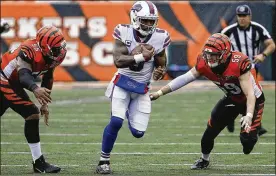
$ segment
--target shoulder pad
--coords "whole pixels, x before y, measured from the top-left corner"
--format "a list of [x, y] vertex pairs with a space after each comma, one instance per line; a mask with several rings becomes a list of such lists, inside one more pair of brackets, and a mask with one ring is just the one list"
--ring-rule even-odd
[[116, 39], [122, 41], [122, 35], [123, 35], [125, 31], [124, 30], [125, 28], [129, 28], [130, 26], [131, 25], [119, 24], [114, 28], [113, 35], [114, 39]]
[[23, 44], [22, 46], [21, 44], [20, 50], [18, 56], [23, 60], [28, 63], [32, 63], [34, 60], [35, 56], [35, 52], [32, 47]]
[[247, 58], [241, 60], [239, 65], [240, 73], [241, 75], [251, 70], [252, 65], [249, 59]]
[[167, 47], [167, 45], [168, 47], [171, 42], [171, 39], [170, 34], [166, 31], [164, 29], [165, 39], [163, 44], [163, 48]]

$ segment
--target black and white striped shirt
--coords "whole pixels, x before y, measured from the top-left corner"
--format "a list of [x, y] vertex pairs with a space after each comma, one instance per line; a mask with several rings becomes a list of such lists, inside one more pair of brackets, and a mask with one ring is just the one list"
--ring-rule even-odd
[[[241, 29], [238, 25], [238, 23], [235, 23], [223, 29], [221, 32], [222, 33], [226, 35], [230, 38], [232, 45], [232, 50], [239, 51], [246, 55], [252, 60], [253, 60], [253, 56], [254, 56], [260, 53], [261, 45], [266, 39], [271, 39], [271, 37], [267, 30], [260, 24], [256, 22], [251, 21], [251, 22], [250, 26], [246, 29]], [[251, 67], [254, 67], [253, 63]]]

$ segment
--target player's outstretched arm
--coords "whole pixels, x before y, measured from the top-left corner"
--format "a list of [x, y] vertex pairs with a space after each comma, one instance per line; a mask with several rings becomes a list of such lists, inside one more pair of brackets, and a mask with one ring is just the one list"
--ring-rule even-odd
[[247, 114], [241, 118], [242, 126], [246, 131], [247, 132], [249, 133], [252, 120], [254, 112], [255, 105], [256, 99], [255, 94], [254, 96], [254, 92], [253, 85], [251, 79], [252, 76], [250, 71], [245, 72], [247, 73], [242, 74], [239, 78], [240, 84], [243, 92], [247, 98]]
[[151, 94], [150, 95], [151, 100], [155, 100], [159, 98], [160, 96], [165, 95], [171, 92], [175, 91], [184, 86], [193, 81], [200, 76], [200, 74], [196, 69], [194, 66], [193, 68], [186, 73], [176, 78], [156, 92], [154, 92]]

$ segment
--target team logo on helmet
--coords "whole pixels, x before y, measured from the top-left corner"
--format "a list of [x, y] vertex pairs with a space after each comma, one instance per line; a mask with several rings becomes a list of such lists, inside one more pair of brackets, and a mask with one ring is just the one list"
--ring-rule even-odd
[[142, 5], [140, 4], [136, 4], [130, 9], [138, 12], [142, 9]]

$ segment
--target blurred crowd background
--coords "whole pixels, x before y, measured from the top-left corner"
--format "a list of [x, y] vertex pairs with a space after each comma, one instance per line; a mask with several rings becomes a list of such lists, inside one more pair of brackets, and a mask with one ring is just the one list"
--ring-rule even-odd
[[[134, 1], [73, 1], [19, 1], [15, 3], [14, 1], [1, 1], [1, 18], [7, 21], [11, 27], [10, 31], [1, 35], [1, 53], [18, 46], [20, 42], [28, 38], [35, 37], [36, 32], [42, 25], [53, 24], [62, 29], [68, 44], [68, 51], [66, 59], [56, 71], [54, 76], [57, 81], [107, 81], [111, 79], [116, 69], [113, 63], [112, 53], [113, 45], [113, 40], [112, 35], [114, 27], [118, 24], [130, 24], [129, 11]], [[238, 5], [247, 4], [252, 9], [252, 20], [257, 22], [264, 26], [275, 40], [276, 32], [275, 2], [271, 1], [261, 2], [237, 1], [216, 1], [212, 2], [208, 1], [153, 1], [156, 5], [159, 11], [159, 16], [158, 27], [166, 29], [171, 35], [172, 42], [168, 49], [168, 72], [165, 79], [171, 79], [189, 70], [196, 62], [196, 56], [201, 50], [203, 44], [210, 34], [219, 32], [224, 28], [236, 22], [236, 17], [235, 10]], [[274, 51], [273, 55], [268, 58], [260, 66], [258, 80], [275, 80], [276, 55]]]

